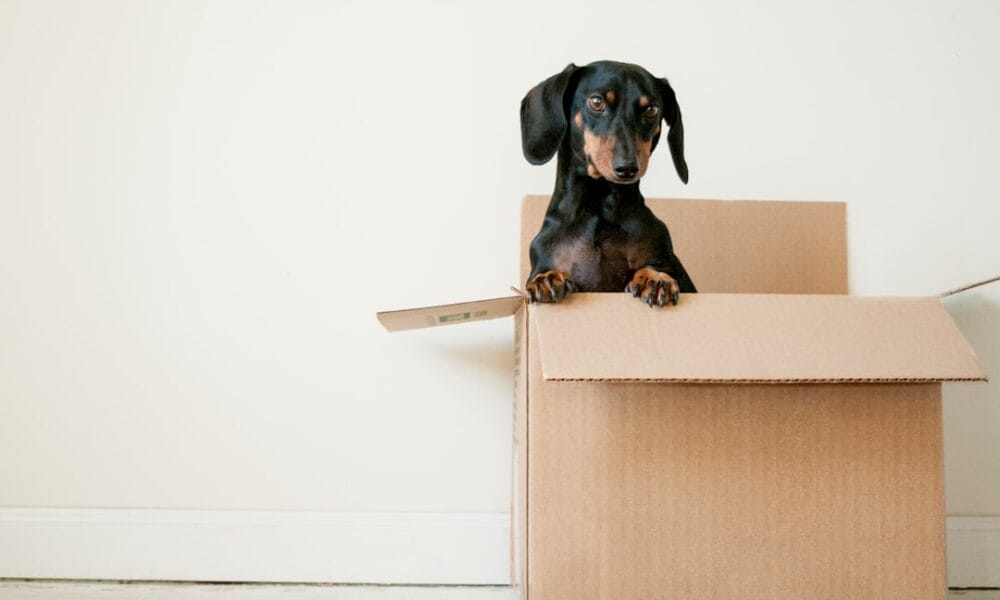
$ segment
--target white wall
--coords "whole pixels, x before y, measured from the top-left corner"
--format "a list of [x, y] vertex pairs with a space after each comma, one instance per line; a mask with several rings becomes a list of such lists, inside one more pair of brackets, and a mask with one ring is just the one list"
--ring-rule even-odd
[[[509, 507], [512, 333], [507, 321], [389, 337], [374, 320], [375, 310], [501, 295], [517, 280], [518, 198], [551, 189], [554, 166], [530, 167], [521, 156], [516, 109], [527, 88], [569, 63], [608, 58], [636, 62], [672, 80], [683, 108], [691, 183], [681, 186], [666, 155], [658, 152], [642, 187], [648, 197], [841, 199], [849, 202], [851, 287], [859, 294], [932, 294], [1000, 271], [996, 224], [1000, 223], [1000, 4], [993, 2], [697, 2], [612, 4], [587, 1], [480, 5], [456, 2], [5, 2], [0, 7], [0, 507], [243, 509], [272, 511], [501, 513]], [[947, 503], [951, 514], [1000, 516], [1000, 383], [946, 386]], [[946, 302], [995, 379], [1000, 379], [1000, 284]]]

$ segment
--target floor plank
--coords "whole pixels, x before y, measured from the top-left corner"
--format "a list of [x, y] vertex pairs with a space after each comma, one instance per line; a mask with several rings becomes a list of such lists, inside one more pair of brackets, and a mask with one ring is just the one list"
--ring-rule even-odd
[[[76, 582], [48, 581], [0, 581], [0, 600], [62, 600], [70, 598], [74, 600], [389, 600], [515, 600], [519, 597], [515, 588], [499, 586], [456, 586], [446, 587], [424, 586], [373, 586], [294, 584], [219, 584]], [[1000, 590], [950, 590], [947, 600], [1000, 600]]]
[[515, 588], [500, 586], [381, 586], [286, 584], [202, 584], [180, 583], [129, 583], [30, 581], [0, 581], [0, 600], [158, 600], [517, 600]]

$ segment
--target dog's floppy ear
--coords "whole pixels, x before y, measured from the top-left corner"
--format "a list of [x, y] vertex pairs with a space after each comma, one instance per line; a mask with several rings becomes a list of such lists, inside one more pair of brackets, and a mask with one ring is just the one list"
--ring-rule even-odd
[[524, 155], [528, 162], [535, 165], [543, 164], [549, 161], [557, 151], [565, 134], [568, 124], [564, 102], [565, 94], [573, 73], [579, 68], [571, 62], [563, 71], [544, 80], [529, 91], [522, 101], [520, 112], [522, 147]]
[[669, 132], [667, 136], [667, 141], [672, 157], [675, 168], [681, 180], [686, 184], [688, 180], [688, 169], [684, 155], [684, 133], [681, 112], [673, 90], [666, 78], [660, 78], [658, 82], [659, 88], [663, 103], [663, 117], [669, 127]]

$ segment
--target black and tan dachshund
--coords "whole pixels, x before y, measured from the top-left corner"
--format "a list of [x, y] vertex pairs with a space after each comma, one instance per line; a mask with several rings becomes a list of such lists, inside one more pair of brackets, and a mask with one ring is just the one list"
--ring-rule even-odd
[[677, 302], [679, 292], [697, 292], [693, 283], [674, 252], [668, 229], [646, 206], [638, 186], [660, 137], [662, 120], [669, 126], [667, 141], [677, 173], [685, 184], [688, 180], [681, 113], [673, 90], [666, 79], [653, 77], [645, 69], [631, 64], [603, 61], [580, 67], [572, 64], [531, 89], [521, 103], [521, 128], [523, 152], [530, 164], [545, 164], [558, 152], [555, 188], [541, 229], [530, 245], [531, 273], [525, 288], [531, 301], [557, 302], [571, 292], [628, 292], [653, 307]]

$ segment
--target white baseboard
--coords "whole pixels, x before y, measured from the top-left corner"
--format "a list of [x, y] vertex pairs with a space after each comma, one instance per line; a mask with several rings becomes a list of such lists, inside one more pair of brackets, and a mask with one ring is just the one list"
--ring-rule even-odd
[[510, 516], [506, 513], [357, 513], [96, 509], [0, 508], [0, 578], [134, 579], [139, 580], [295, 582], [316, 582], [405, 584], [508, 584], [510, 580]]
[[1000, 516], [974, 517], [950, 516], [947, 520], [948, 586], [957, 588], [972, 587], [1000, 588]]
[[[132, 579], [139, 580], [299, 582], [504, 585], [510, 582], [510, 516], [506, 513], [355, 513], [100, 509], [0, 508], [0, 578]], [[948, 581], [949, 587], [1000, 587], [1000, 516], [990, 517], [947, 517]]]

